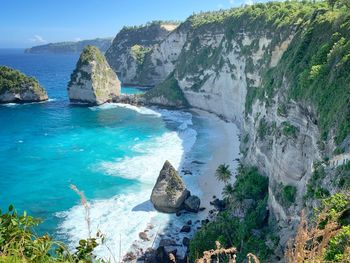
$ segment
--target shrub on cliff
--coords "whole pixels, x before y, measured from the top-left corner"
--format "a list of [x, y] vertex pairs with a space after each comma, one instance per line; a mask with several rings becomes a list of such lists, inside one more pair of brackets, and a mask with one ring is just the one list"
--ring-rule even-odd
[[259, 259], [263, 260], [267, 258], [270, 252], [269, 248], [266, 246], [264, 238], [269, 232], [266, 226], [266, 211], [268, 187], [268, 179], [259, 174], [256, 168], [250, 168], [239, 166], [237, 179], [233, 186], [233, 190], [231, 192], [233, 198], [226, 199], [238, 206], [244, 200], [253, 199], [252, 205], [248, 208], [243, 218], [233, 216], [233, 211], [229, 210], [219, 213], [217, 218], [213, 221], [203, 226], [195, 235], [190, 244], [190, 259], [195, 259], [201, 257], [203, 252], [212, 249], [216, 247], [215, 241], [219, 241], [223, 247], [237, 247], [237, 260], [240, 262], [245, 259], [247, 254], [251, 252], [257, 255]]

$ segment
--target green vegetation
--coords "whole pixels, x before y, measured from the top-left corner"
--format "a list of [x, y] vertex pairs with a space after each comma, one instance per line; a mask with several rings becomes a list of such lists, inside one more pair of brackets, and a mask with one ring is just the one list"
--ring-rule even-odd
[[0, 94], [2, 94], [6, 92], [6, 91], [13, 92], [21, 92], [24, 87], [22, 86], [31, 86], [36, 90], [42, 94], [43, 90], [36, 79], [32, 77], [29, 77], [18, 71], [5, 66], [0, 66]]
[[350, 262], [350, 227], [349, 229], [350, 211], [349, 209], [350, 201], [349, 191], [344, 193], [338, 193], [328, 198], [323, 200], [311, 223], [307, 222], [304, 213], [301, 214], [301, 220], [293, 243], [289, 244], [285, 254], [285, 259], [287, 263], [302, 262]]
[[336, 235], [329, 240], [328, 246], [324, 255], [324, 259], [330, 262], [347, 262], [346, 259], [350, 259], [350, 229], [349, 222], [350, 218], [349, 214], [350, 210], [349, 211], [350, 199], [349, 194], [338, 193], [326, 199], [322, 202], [323, 209], [327, 209], [327, 214], [321, 222], [322, 224], [326, 224], [327, 221], [334, 220], [339, 223], [339, 227]]
[[249, 142], [249, 134], [246, 134], [243, 140], [243, 143], [246, 144]]
[[108, 74], [106, 70], [101, 71], [100, 75], [98, 75], [98, 76], [94, 74], [90, 75], [85, 71], [81, 70], [81, 67], [85, 65], [89, 65], [92, 61], [96, 61], [97, 63], [96, 67], [99, 68], [104, 66], [105, 65], [109, 65], [108, 64], [104, 56], [97, 47], [89, 45], [84, 48], [84, 49], [80, 55], [79, 59], [74, 70], [71, 75], [70, 81], [68, 84], [68, 86], [72, 85], [72, 82], [76, 80], [78, 73], [80, 73], [81, 77], [78, 84], [82, 84], [80, 82], [82, 79], [91, 80], [91, 78], [96, 81], [100, 81], [102, 84], [106, 78], [107, 80], [107, 74]]
[[224, 164], [220, 164], [222, 165], [219, 165], [216, 171], [215, 175], [217, 179], [225, 184], [227, 184], [228, 183], [232, 176], [232, 174], [230, 170], [229, 165]]
[[[251, 109], [251, 105], [256, 98], [267, 101], [271, 100], [277, 90], [283, 86], [281, 81], [286, 80], [289, 86], [288, 93], [288, 99], [298, 101], [308, 105], [313, 105], [318, 115], [318, 120], [319, 126], [323, 134], [323, 138], [326, 140], [330, 130], [334, 128], [336, 136], [335, 140], [337, 144], [341, 143], [350, 132], [350, 109], [348, 99], [348, 95], [350, 88], [350, 75], [348, 72], [350, 65], [350, 24], [349, 20], [350, 16], [349, 10], [344, 7], [332, 10], [328, 8], [324, 3], [318, 3], [314, 5], [305, 4], [306, 8], [301, 6], [305, 15], [300, 22], [303, 26], [298, 30], [289, 47], [284, 54], [278, 66], [266, 72], [263, 78], [263, 87], [257, 92], [252, 93], [248, 101], [247, 110]], [[293, 8], [288, 16], [293, 17]], [[290, 5], [296, 5], [292, 1]]]
[[349, 247], [350, 245], [350, 226], [344, 226], [337, 235], [332, 238], [329, 242], [329, 246], [326, 251], [324, 259], [328, 261], [335, 262], [346, 262], [345, 253], [345, 249]]
[[150, 100], [156, 98], [162, 98], [174, 103], [174, 106], [180, 106], [187, 107], [188, 103], [181, 89], [178, 84], [178, 82], [175, 78], [173, 73], [168, 76], [168, 77], [165, 81], [155, 87], [143, 95], [146, 99]]
[[291, 137], [296, 138], [297, 136], [297, 132], [298, 134], [299, 129], [288, 122], [283, 122], [282, 125], [282, 134], [288, 137]]
[[259, 125], [257, 131], [258, 136], [260, 140], [263, 140], [267, 137], [265, 136], [271, 135], [272, 130], [269, 124], [265, 119], [266, 118], [262, 118], [261, 120], [260, 118]]
[[337, 167], [336, 172], [336, 178], [338, 179], [337, 186], [342, 189], [349, 190], [350, 190], [350, 161], [348, 161], [348, 162], [344, 164]]
[[[219, 241], [223, 247], [236, 247], [238, 251], [237, 258], [238, 262], [242, 262], [245, 259], [248, 252], [256, 254], [263, 263], [271, 252], [265, 243], [265, 237], [272, 231], [267, 228], [267, 209], [268, 179], [260, 175], [256, 168], [246, 168], [239, 166], [237, 180], [233, 185], [227, 184], [224, 190], [224, 194], [230, 195], [229, 202], [229, 210], [221, 212], [215, 220], [203, 226], [195, 235], [190, 244], [190, 257], [192, 260], [202, 256], [203, 251], [217, 248], [214, 241]], [[236, 207], [241, 206], [248, 200], [252, 200], [250, 205], [245, 208], [245, 216], [241, 218], [233, 216], [232, 213]]]
[[131, 51], [133, 56], [136, 60], [138, 65], [142, 65], [144, 61], [145, 57], [151, 50], [151, 48], [150, 47], [146, 47], [139, 45], [135, 45], [131, 47]]
[[281, 183], [280, 183], [275, 191], [275, 194], [276, 198], [282, 206], [286, 207], [290, 207], [295, 201], [297, 190], [295, 186], [288, 185], [284, 185]]
[[314, 165], [314, 171], [311, 178], [308, 183], [307, 186], [307, 192], [305, 197], [308, 199], [312, 199], [316, 198], [317, 199], [321, 199], [326, 197], [329, 196], [329, 192], [322, 185], [322, 181], [326, 176], [325, 168], [324, 167], [322, 163], [318, 163]]
[[277, 109], [277, 113], [279, 116], [286, 117], [287, 115], [287, 108], [285, 104], [280, 104]]
[[0, 212], [0, 262], [38, 262], [36, 263], [70, 262], [74, 263], [81, 262], [104, 262], [97, 259], [93, 254], [93, 249], [97, 246], [99, 241], [103, 241], [103, 236], [98, 233], [98, 238], [89, 238], [85, 240], [81, 240], [74, 253], [69, 252], [68, 248], [62, 243], [54, 240], [48, 235], [39, 236], [35, 232], [33, 228], [38, 225], [41, 221], [26, 214], [26, 211], [22, 214], [18, 214], [16, 210], [11, 205], [6, 213]]
[[92, 61], [94, 61], [94, 60], [101, 64], [106, 62], [105, 58], [98, 48], [94, 46], [89, 45], [87, 46], [86, 46], [81, 54], [78, 62], [78, 66], [87, 65]]
[[140, 29], [147, 27], [163, 25], [178, 25], [182, 22], [181, 21], [175, 20], [154, 20], [141, 25], [127, 26], [125, 26], [121, 29], [125, 31], [131, 30], [135, 30]]

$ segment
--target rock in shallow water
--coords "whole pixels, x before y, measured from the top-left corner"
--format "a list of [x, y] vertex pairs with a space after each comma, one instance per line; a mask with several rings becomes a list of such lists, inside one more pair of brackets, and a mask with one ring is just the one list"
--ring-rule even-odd
[[156, 183], [152, 191], [151, 197], [151, 201], [156, 209], [161, 212], [170, 213], [175, 213], [179, 211], [182, 207], [185, 200], [189, 195], [189, 191], [187, 190], [183, 181], [169, 161], [166, 161], [163, 166]]
[[91, 46], [87, 46], [81, 54], [76, 66], [76, 68], [72, 74], [68, 87], [68, 93], [70, 101], [73, 102], [85, 103], [95, 105], [99, 105], [112, 100], [115, 97], [120, 95], [121, 86], [118, 78], [108, 64], [104, 56], [97, 47]]
[[189, 196], [185, 201], [184, 203], [185, 207], [186, 210], [188, 211], [197, 213], [199, 211], [200, 205], [200, 199], [196, 196], [192, 195], [194, 196]]
[[49, 100], [47, 94], [45, 90], [39, 83], [36, 79], [27, 76], [22, 73], [21, 72], [5, 66], [0, 66], [0, 103], [9, 103], [13, 102], [18, 103], [37, 102]]

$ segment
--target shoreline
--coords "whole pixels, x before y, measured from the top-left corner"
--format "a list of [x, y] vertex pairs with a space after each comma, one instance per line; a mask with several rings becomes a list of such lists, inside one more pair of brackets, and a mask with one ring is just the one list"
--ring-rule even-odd
[[[209, 142], [205, 144], [206, 148], [205, 150], [211, 153], [207, 160], [203, 160], [194, 156], [195, 146], [204, 142], [198, 142], [198, 137], [191, 150], [184, 155], [182, 163], [177, 169], [179, 174], [183, 179], [188, 189], [193, 195], [198, 195], [201, 200], [201, 206], [206, 209], [197, 213], [192, 213], [181, 211], [181, 215], [171, 214], [163, 214], [158, 212], [151, 222], [147, 222], [147, 227], [142, 233], [146, 233], [149, 240], [135, 240], [131, 246], [129, 253], [125, 254], [130, 256], [132, 253], [137, 257], [134, 259], [126, 260], [126, 262], [143, 262], [142, 258], [145, 252], [149, 251], [149, 247], [153, 250], [152, 255], [159, 246], [166, 246], [167, 250], [176, 251], [177, 258], [184, 258], [188, 248], [183, 242], [185, 238], [191, 238], [201, 226], [203, 220], [211, 220], [216, 217], [217, 211], [214, 206], [210, 204], [214, 197], [221, 199], [224, 184], [216, 179], [215, 174], [217, 167], [221, 164], [228, 164], [233, 175], [231, 181], [234, 182], [236, 169], [238, 162], [234, 159], [239, 158], [239, 134], [237, 126], [232, 122], [227, 122], [216, 115], [205, 111], [193, 108], [189, 111], [193, 117], [205, 124], [203, 128], [209, 133], [206, 136]], [[186, 225], [190, 225], [191, 231], [188, 233], [181, 232], [182, 227]], [[195, 129], [194, 125], [190, 126]]]
[[201, 206], [205, 207], [207, 216], [209, 215], [209, 211], [214, 208], [210, 203], [213, 199], [214, 196], [220, 199], [222, 198], [222, 190], [224, 186], [224, 183], [218, 181], [215, 175], [217, 167], [221, 164], [228, 164], [232, 173], [231, 184], [235, 181], [236, 170], [238, 162], [235, 159], [239, 158], [239, 146], [240, 142], [238, 137], [239, 133], [237, 126], [232, 122], [227, 122], [223, 120], [216, 115], [199, 109], [193, 109], [192, 111], [198, 114], [203, 118], [208, 118], [211, 124], [215, 125], [213, 133], [218, 134], [213, 138], [216, 145], [213, 150], [211, 160], [205, 164], [201, 172], [202, 174], [198, 176], [198, 185], [202, 193], [201, 202]]

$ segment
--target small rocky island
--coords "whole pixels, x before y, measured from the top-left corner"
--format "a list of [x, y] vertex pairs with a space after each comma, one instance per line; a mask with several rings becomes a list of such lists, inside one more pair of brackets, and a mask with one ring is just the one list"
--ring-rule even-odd
[[166, 161], [163, 166], [160, 172], [159, 176], [155, 185], [152, 191], [151, 197], [151, 201], [156, 209], [161, 212], [170, 213], [175, 213], [183, 209], [192, 212], [198, 212], [200, 208], [200, 199], [196, 196], [191, 196], [190, 192], [187, 189], [182, 179], [176, 170], [169, 161]]
[[70, 81], [68, 85], [68, 94], [71, 102], [86, 103], [90, 105], [100, 105], [106, 102], [112, 101], [112, 99], [120, 95], [121, 85], [117, 76], [110, 67], [104, 56], [97, 47], [88, 45], [83, 51], [77, 63], [76, 68], [71, 75]]
[[13, 69], [6, 66], [0, 66], [0, 103], [24, 103], [45, 101], [48, 100], [48, 96], [45, 90], [39, 83], [35, 78], [27, 76], [19, 71]]

